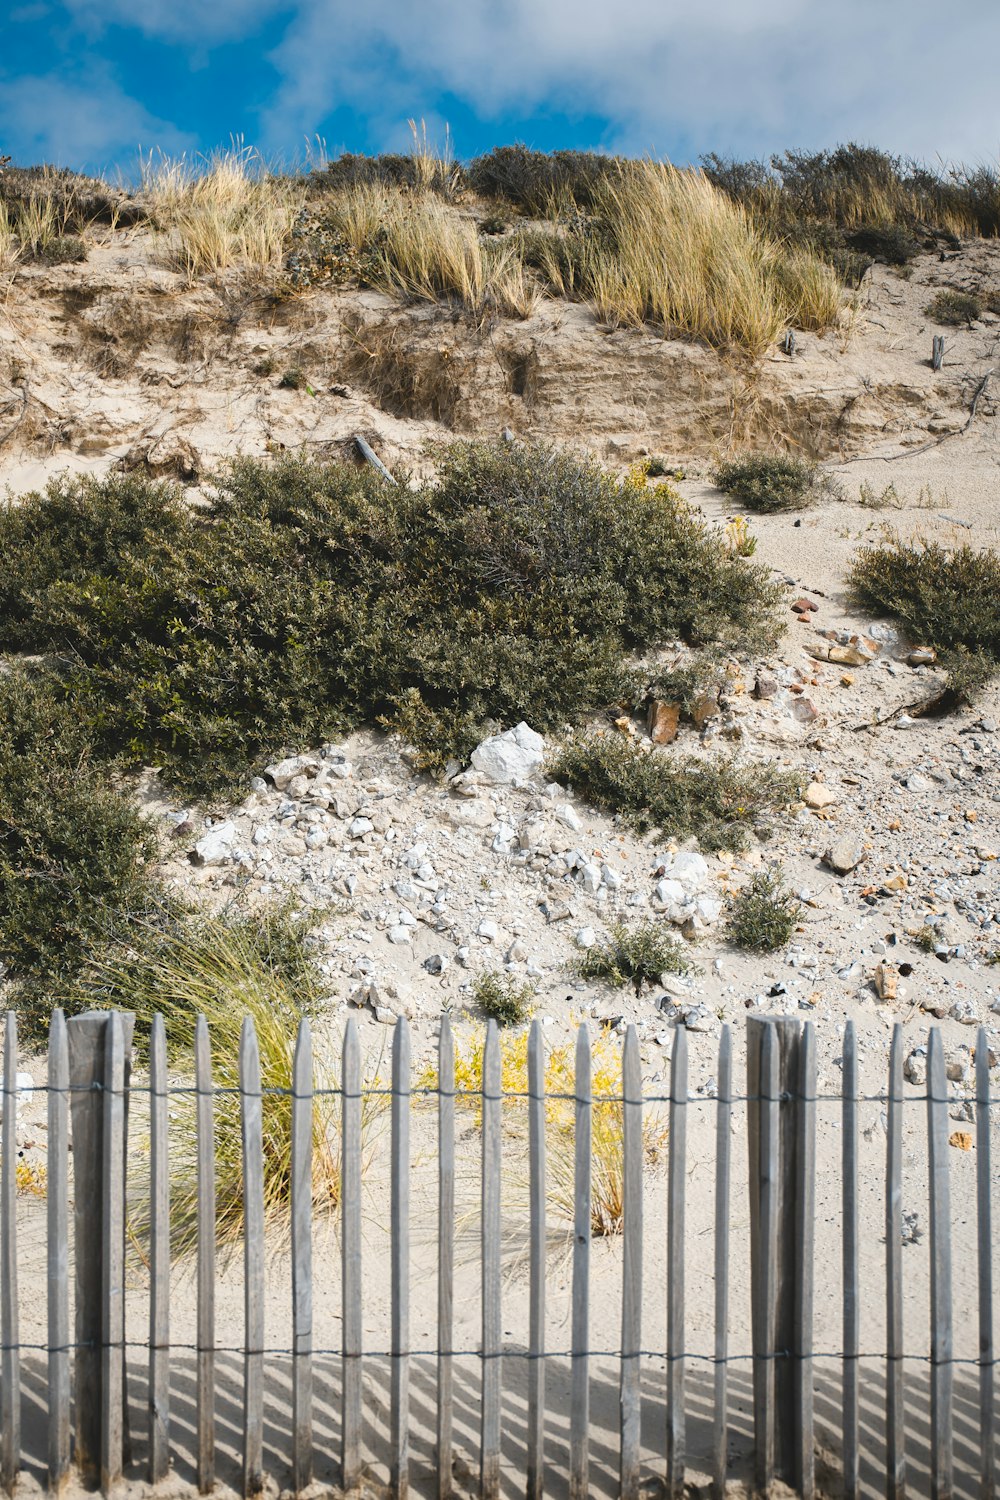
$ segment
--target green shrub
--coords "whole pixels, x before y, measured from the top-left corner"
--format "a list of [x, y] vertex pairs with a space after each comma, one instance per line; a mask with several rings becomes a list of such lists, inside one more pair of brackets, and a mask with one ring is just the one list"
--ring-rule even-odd
[[478, 976], [473, 986], [473, 1000], [487, 1018], [496, 1020], [500, 1026], [521, 1024], [529, 1017], [531, 1003], [535, 994], [535, 986], [529, 981], [518, 982], [512, 975], [492, 969]]
[[544, 732], [628, 694], [626, 657], [666, 640], [765, 639], [774, 634], [777, 591], [763, 568], [729, 556], [723, 541], [667, 487], [616, 481], [591, 464], [545, 448], [470, 444], [452, 449], [435, 485], [390, 484], [368, 468], [287, 458], [272, 464], [243, 459], [222, 475], [212, 509], [193, 511], [170, 488], [132, 475], [101, 482], [68, 478], [0, 514], [0, 649], [48, 653], [50, 667], [106, 755], [161, 765], [175, 782], [198, 794], [233, 785], [257, 759], [287, 745], [309, 744], [373, 719], [408, 729], [436, 764], [468, 753], [489, 724], [527, 720]]
[[848, 579], [859, 604], [897, 619], [915, 642], [933, 646], [950, 675], [951, 694], [959, 700], [967, 700], [995, 670], [1000, 658], [1000, 610], [996, 607], [1000, 591], [1000, 554], [992, 549], [977, 550], [967, 545], [950, 550], [935, 542], [905, 541], [897, 537], [877, 545], [863, 548], [856, 554]]
[[812, 498], [817, 481], [817, 467], [795, 456], [754, 454], [720, 464], [713, 475], [716, 486], [731, 495], [745, 508], [763, 514], [801, 508]]
[[733, 900], [728, 925], [728, 935], [736, 947], [753, 952], [773, 952], [787, 944], [803, 909], [792, 893], [786, 891], [780, 870], [757, 873]]
[[939, 324], [950, 326], [959, 326], [979, 319], [982, 315], [983, 307], [978, 295], [953, 289], [944, 289], [935, 294], [925, 310], [926, 315]]
[[299, 367], [290, 367], [283, 372], [278, 383], [280, 389], [300, 390], [309, 386], [305, 373]]
[[920, 245], [909, 228], [901, 224], [864, 226], [846, 235], [847, 244], [852, 250], [870, 260], [878, 261], [895, 266], [905, 265], [920, 253]]
[[607, 938], [591, 947], [577, 963], [575, 968], [582, 978], [606, 981], [617, 989], [629, 983], [633, 984], [637, 995], [641, 992], [643, 985], [656, 986], [662, 973], [684, 974], [690, 971], [691, 965], [678, 938], [665, 923], [646, 920], [634, 924], [616, 923], [611, 925]]
[[592, 152], [567, 150], [545, 153], [533, 150], [521, 143], [497, 148], [473, 160], [468, 169], [468, 181], [473, 190], [483, 196], [506, 200], [525, 213], [537, 217], [544, 217], [555, 209], [585, 208], [593, 206], [602, 185], [616, 166], [616, 158]]
[[29, 1042], [39, 1042], [47, 1032], [52, 997], [68, 985], [80, 964], [132, 917], [163, 897], [149, 870], [157, 852], [153, 831], [129, 800], [109, 784], [107, 772], [94, 763], [88, 732], [73, 706], [61, 700], [50, 685], [33, 680], [24, 670], [0, 673], [0, 959], [16, 987], [15, 1003], [23, 1018], [22, 1036]]
[[596, 805], [618, 814], [641, 833], [655, 828], [677, 840], [695, 836], [706, 850], [741, 848], [745, 844], [748, 830], [761, 823], [768, 813], [789, 803], [795, 796], [798, 780], [769, 763], [741, 763], [731, 758], [703, 760], [670, 756], [643, 747], [623, 736], [597, 733], [566, 744], [550, 768], [551, 776], [570, 783], [580, 795]]

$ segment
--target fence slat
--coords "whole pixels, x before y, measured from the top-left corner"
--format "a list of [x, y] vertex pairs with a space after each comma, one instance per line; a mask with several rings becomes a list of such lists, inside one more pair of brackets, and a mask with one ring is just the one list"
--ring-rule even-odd
[[886, 1231], [887, 1359], [886, 1384], [887, 1500], [903, 1500], [906, 1480], [904, 1417], [903, 1314], [902, 1285], [902, 1120], [903, 1098], [903, 1040], [901, 1023], [895, 1023], [893, 1030], [890, 1059], [887, 1135]]
[[342, 1222], [342, 1325], [343, 1335], [342, 1410], [342, 1489], [355, 1489], [360, 1476], [362, 1416], [361, 1195], [361, 1072], [360, 1047], [356, 1022], [350, 1017], [345, 1028], [342, 1059], [342, 1163], [341, 1200]]
[[587, 1500], [589, 1480], [589, 1289], [591, 1218], [592, 1098], [590, 1038], [586, 1026], [582, 1024], [578, 1029], [575, 1057], [575, 1083], [574, 1249], [573, 1253], [571, 1335], [571, 1384], [569, 1500]]
[[258, 1042], [252, 1019], [245, 1016], [242, 1026], [239, 1053], [239, 1079], [243, 1165], [245, 1333], [244, 1361], [243, 1495], [251, 1497], [263, 1489], [263, 1394], [265, 1321], [264, 1316], [264, 1206], [261, 1075]]
[[410, 1040], [408, 1022], [401, 1015], [395, 1024], [392, 1057], [391, 1186], [391, 1348], [390, 1415], [391, 1438], [390, 1489], [397, 1500], [406, 1500], [409, 1484], [409, 1286], [410, 1264], [409, 1242], [410, 1120]]
[[776, 1269], [778, 1240], [779, 1160], [779, 1041], [774, 1025], [763, 1025], [760, 1037], [759, 1076], [757, 1087], [759, 1098], [759, 1127], [757, 1160], [751, 1160], [751, 1169], [759, 1202], [758, 1242], [759, 1248], [756, 1281], [751, 1293], [758, 1312], [754, 1319], [753, 1379], [755, 1423], [755, 1475], [758, 1489], [769, 1492], [774, 1472], [775, 1446], [775, 1385]]
[[719, 1049], [717, 1084], [715, 1229], [715, 1330], [713, 1494], [716, 1500], [724, 1500], [727, 1474], [728, 1398], [727, 1366], [728, 1346], [729, 1233], [731, 1154], [732, 1076], [732, 1034], [729, 1024], [722, 1026]]
[[545, 1072], [544, 1047], [541, 1023], [535, 1018], [530, 1027], [528, 1050], [529, 1203], [530, 1225], [528, 1411], [527, 1420], [527, 1500], [541, 1500], [544, 1489], [545, 1323], [546, 1223], [545, 1124]]
[[105, 1060], [103, 1106], [103, 1167], [104, 1177], [103, 1222], [101, 1383], [100, 1458], [101, 1488], [106, 1497], [121, 1478], [123, 1470], [123, 1439], [125, 1326], [124, 1285], [125, 1042], [120, 1013], [113, 1011], [105, 1027]]
[[311, 1027], [306, 1017], [299, 1024], [293, 1063], [293, 1087], [291, 1193], [292, 1309], [293, 1317], [293, 1487], [298, 1494], [312, 1482], [312, 1396], [313, 1290], [312, 1274], [313, 1146], [313, 1080]]
[[931, 1370], [931, 1500], [950, 1500], [952, 1492], [953, 1462], [952, 1419], [953, 1351], [948, 1120], [949, 1099], [940, 1029], [931, 1028], [928, 1045], [927, 1094], [929, 1159]]
[[3, 1348], [0, 1364], [0, 1487], [12, 1493], [20, 1464], [20, 1382], [16, 1219], [17, 1018], [14, 1010], [7, 1010], [5, 1024], [3, 1078], [2, 1163], [0, 1170], [0, 1332]]
[[995, 1419], [993, 1399], [993, 1357], [992, 1224], [990, 1193], [991, 1174], [989, 1045], [985, 1028], [980, 1026], [977, 1036], [975, 1062], [976, 1076], [977, 1196], [977, 1242], [978, 1254], [980, 1397], [980, 1500], [992, 1500], [995, 1492]]
[[620, 1500], [637, 1500], [640, 1492], [641, 1418], [641, 1346], [643, 1195], [643, 1119], [641, 1069], [637, 1029], [629, 1024], [624, 1041], [622, 1061], [623, 1127], [623, 1272], [620, 1400], [621, 1420], [620, 1449]]
[[454, 1044], [449, 1017], [444, 1013], [440, 1020], [438, 1072], [438, 1256], [437, 1279], [438, 1305], [437, 1406], [437, 1500], [448, 1500], [452, 1493], [453, 1395], [453, 1295], [455, 1212], [455, 1089]]
[[70, 1457], [70, 1371], [68, 1161], [69, 1067], [65, 1018], [62, 1009], [56, 1009], [51, 1016], [48, 1051], [47, 1239], [48, 1385], [48, 1490], [55, 1494], [63, 1488], [68, 1474]]
[[498, 1500], [500, 1488], [501, 1400], [501, 1213], [500, 1190], [501, 1166], [501, 1058], [497, 1022], [489, 1020], [484, 1051], [482, 1083], [482, 1179], [481, 1192], [482, 1368], [480, 1482], [481, 1500]]
[[814, 1471], [814, 1392], [813, 1350], [815, 1199], [816, 1073], [815, 1030], [812, 1022], [805, 1022], [799, 1048], [799, 1071], [795, 1126], [797, 1134], [795, 1201], [795, 1231], [796, 1257], [794, 1337], [796, 1474], [799, 1493], [803, 1500], [813, 1500], [815, 1488]]
[[843, 1476], [844, 1500], [857, 1500], [860, 1480], [858, 1441], [859, 1424], [858, 1407], [858, 1363], [860, 1332], [858, 1207], [858, 1151], [857, 1128], [858, 1062], [855, 1022], [849, 1020], [845, 1026], [842, 1053], [842, 1261], [843, 1307], [842, 1338], [843, 1342], [842, 1385]]
[[684, 1316], [685, 1190], [688, 1072], [688, 1048], [686, 1027], [675, 1023], [671, 1062], [668, 1157], [667, 1344], [667, 1495], [674, 1497], [682, 1494], [685, 1469], [685, 1363], [684, 1358], [685, 1320]]
[[148, 1475], [153, 1485], [166, 1475], [169, 1464], [170, 1233], [167, 1069], [166, 1040], [163, 1016], [157, 1012], [153, 1019], [150, 1038], [150, 1275], [149, 1426]]
[[200, 1493], [209, 1493], [214, 1486], [215, 1456], [214, 1396], [215, 1390], [215, 1295], [216, 1215], [214, 1125], [214, 1107], [209, 1033], [205, 1017], [199, 1014], [196, 1020], [194, 1041], [196, 1098], [197, 1264], [197, 1376], [197, 1482]]

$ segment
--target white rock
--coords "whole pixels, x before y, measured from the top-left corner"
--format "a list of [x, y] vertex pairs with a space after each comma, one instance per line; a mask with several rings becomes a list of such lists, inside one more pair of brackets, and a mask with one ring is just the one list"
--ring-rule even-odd
[[688, 893], [686, 888], [680, 881], [669, 878], [662, 878], [656, 883], [655, 894], [657, 900], [665, 905], [670, 906], [683, 903], [686, 899]]
[[484, 919], [480, 921], [477, 930], [477, 935], [489, 942], [495, 941], [499, 935], [499, 929], [498, 924], [490, 919]]
[[575, 935], [575, 941], [577, 946], [584, 950], [588, 949], [596, 945], [597, 939], [595, 931], [591, 926], [580, 928]]
[[565, 803], [559, 805], [555, 811], [556, 818], [567, 827], [574, 831], [582, 829], [582, 822], [572, 805]]
[[361, 838], [373, 831], [374, 826], [372, 822], [369, 818], [362, 816], [358, 816], [353, 819], [348, 828], [348, 833], [351, 838]]
[[302, 775], [314, 775], [318, 769], [318, 762], [310, 756], [291, 756], [265, 768], [265, 776], [269, 778], [278, 790], [285, 790], [295, 778]]
[[394, 1025], [397, 1019], [397, 1015], [393, 1009], [383, 1006], [376, 1006], [374, 1009], [375, 1018], [379, 1022], [386, 1025]]
[[694, 914], [707, 925], [712, 925], [718, 921], [722, 913], [723, 905], [721, 901], [706, 897], [703, 897], [694, 902]]
[[231, 856], [233, 843], [237, 835], [237, 830], [233, 821], [227, 820], [216, 825], [203, 836], [195, 845], [194, 856], [195, 862], [202, 865], [213, 865], [223, 863]]
[[309, 829], [305, 836], [306, 845], [308, 849], [313, 850], [325, 847], [329, 841], [329, 836], [328, 831], [324, 828], [316, 826]]
[[495, 784], [507, 784], [528, 778], [542, 766], [545, 739], [522, 722], [513, 729], [486, 739], [472, 752], [471, 765]]
[[676, 855], [669, 869], [669, 874], [671, 878], [682, 883], [690, 892], [707, 879], [709, 871], [707, 862], [699, 853], [684, 850]]
[[601, 867], [595, 863], [589, 862], [583, 865], [581, 869], [581, 879], [584, 890], [594, 895], [601, 886], [603, 877]]
[[491, 845], [492, 851], [496, 853], [509, 854], [517, 841], [517, 831], [507, 823], [500, 823]]
[[417, 919], [412, 913], [405, 909], [398, 911], [397, 921], [398, 925], [408, 927], [417, 927]]
[[400, 924], [389, 929], [388, 934], [388, 939], [391, 943], [399, 945], [410, 944], [412, 937], [412, 928], [407, 925]]
[[605, 863], [601, 868], [603, 882], [609, 890], [616, 891], [620, 889], [622, 882], [620, 874], [611, 868]]

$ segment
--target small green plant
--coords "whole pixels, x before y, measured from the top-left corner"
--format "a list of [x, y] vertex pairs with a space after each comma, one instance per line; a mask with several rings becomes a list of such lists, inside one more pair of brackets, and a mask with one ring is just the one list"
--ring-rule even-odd
[[300, 390], [309, 388], [306, 374], [299, 367], [290, 367], [283, 372], [278, 383], [280, 389]]
[[277, 362], [273, 356], [268, 355], [262, 358], [254, 364], [253, 369], [254, 374], [261, 377], [268, 377], [274, 374], [277, 369]]
[[953, 696], [960, 701], [968, 699], [992, 674], [1000, 661], [1000, 611], [996, 608], [1000, 589], [1000, 554], [991, 548], [977, 550], [967, 544], [950, 550], [935, 542], [892, 538], [857, 552], [848, 579], [859, 603], [897, 619], [914, 641], [934, 647], [948, 672]]
[[535, 994], [535, 986], [529, 981], [518, 982], [514, 976], [497, 970], [489, 970], [478, 976], [473, 986], [473, 1001], [488, 1019], [495, 1019], [500, 1026], [518, 1025], [529, 1019], [531, 1003]]
[[787, 944], [803, 909], [797, 899], [786, 889], [780, 869], [756, 873], [733, 900], [728, 925], [728, 935], [735, 946], [748, 951], [765, 953], [774, 952]]
[[799, 784], [796, 776], [768, 763], [742, 763], [729, 757], [712, 760], [676, 757], [649, 749], [620, 735], [597, 733], [567, 743], [549, 770], [555, 779], [571, 783], [586, 800], [616, 813], [641, 833], [655, 829], [680, 840], [695, 835], [704, 849], [737, 849], [745, 844], [749, 830], [759, 825], [767, 815], [793, 801]]
[[926, 315], [939, 324], [950, 326], [959, 326], [979, 319], [982, 315], [983, 307], [978, 295], [953, 289], [942, 289], [933, 298], [925, 310]]
[[903, 498], [891, 482], [880, 490], [867, 481], [862, 481], [860, 486], [858, 503], [862, 508], [879, 510], [886, 509], [902, 509], [904, 505]]
[[937, 941], [937, 936], [934, 927], [928, 924], [921, 927], [914, 939], [916, 946], [924, 952], [929, 954], [934, 952]]
[[633, 923], [614, 923], [609, 928], [607, 937], [587, 950], [575, 967], [583, 979], [604, 980], [617, 989], [632, 983], [638, 996], [644, 985], [656, 986], [662, 973], [684, 974], [689, 972], [692, 966], [678, 938], [665, 923], [650, 920]]
[[746, 508], [762, 514], [802, 508], [813, 498], [816, 490], [818, 470], [815, 465], [794, 456], [782, 455], [753, 454], [718, 465], [713, 477], [717, 487], [733, 496]]

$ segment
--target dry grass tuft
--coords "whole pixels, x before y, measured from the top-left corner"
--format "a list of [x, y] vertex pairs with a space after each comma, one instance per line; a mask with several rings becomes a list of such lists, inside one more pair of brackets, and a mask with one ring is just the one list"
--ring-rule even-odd
[[270, 173], [257, 151], [236, 143], [229, 150], [220, 151], [199, 162], [153, 155], [141, 159], [141, 188], [153, 223], [175, 237], [174, 253], [178, 265], [192, 279], [205, 272], [240, 265], [264, 268], [280, 265], [304, 194], [294, 180]]

